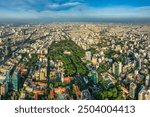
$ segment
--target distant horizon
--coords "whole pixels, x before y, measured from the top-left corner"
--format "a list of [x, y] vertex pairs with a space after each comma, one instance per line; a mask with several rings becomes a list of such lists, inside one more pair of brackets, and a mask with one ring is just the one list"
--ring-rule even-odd
[[85, 19], [47, 19], [41, 20], [43, 19], [39, 20], [41, 19], [32, 19], [18, 20], [14, 19], [10, 20], [4, 19], [6, 20], [0, 20], [0, 24], [15, 24], [13, 25], [18, 24], [44, 24], [59, 23], [101, 23], [104, 24], [102, 23], [106, 24], [104, 23], [108, 24], [110, 23], [111, 25], [111, 23], [118, 24], [150, 24], [150, 19], [146, 19], [142, 18], [138, 19], [134, 20], [136, 19], [127, 18], [129, 19], [123, 18], [125, 19], [116, 19], [118, 18], [114, 19], [116, 18], [111, 19], [99, 18], [89, 18]]

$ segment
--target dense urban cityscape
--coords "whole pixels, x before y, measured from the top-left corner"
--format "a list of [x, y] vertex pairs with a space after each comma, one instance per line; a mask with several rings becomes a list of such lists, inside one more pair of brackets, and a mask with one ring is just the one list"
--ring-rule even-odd
[[1, 25], [0, 28], [0, 99], [3, 100], [150, 100], [150, 26], [143, 24], [115, 24], [81, 23], [53, 23], [49, 24], [40, 24], [36, 25], [32, 24], [24, 25]]

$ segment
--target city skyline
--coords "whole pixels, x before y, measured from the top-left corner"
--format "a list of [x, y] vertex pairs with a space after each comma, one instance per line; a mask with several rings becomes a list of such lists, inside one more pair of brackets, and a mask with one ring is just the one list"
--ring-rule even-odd
[[0, 22], [28, 22], [26, 23], [40, 22], [42, 23], [54, 21], [83, 21], [81, 22], [87, 21], [91, 22], [98, 21], [109, 21], [107, 22], [116, 21], [126, 21], [130, 22], [130, 21], [134, 22], [138, 21], [139, 22], [149, 22], [150, 16], [150, 1], [148, 0], [135, 0], [137, 1], [125, 0], [120, 1], [112, 0], [107, 0], [107, 2], [104, 0], [98, 0], [100, 1], [92, 0], [41, 0], [12, 0], [14, 1], [8, 0], [1, 0], [0, 5], [0, 15], [3, 17], [0, 17]]

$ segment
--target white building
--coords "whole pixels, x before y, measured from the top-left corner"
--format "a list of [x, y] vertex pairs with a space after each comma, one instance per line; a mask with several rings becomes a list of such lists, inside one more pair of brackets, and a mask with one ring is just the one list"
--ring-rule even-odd
[[91, 61], [92, 56], [90, 51], [88, 51], [85, 53], [86, 59], [86, 60]]

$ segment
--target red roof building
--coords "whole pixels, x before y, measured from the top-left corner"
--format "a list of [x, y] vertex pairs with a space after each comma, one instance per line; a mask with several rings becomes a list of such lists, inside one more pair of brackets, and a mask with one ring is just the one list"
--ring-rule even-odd
[[50, 99], [54, 99], [54, 94], [53, 90], [50, 90]]

